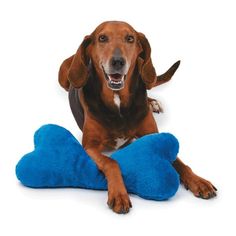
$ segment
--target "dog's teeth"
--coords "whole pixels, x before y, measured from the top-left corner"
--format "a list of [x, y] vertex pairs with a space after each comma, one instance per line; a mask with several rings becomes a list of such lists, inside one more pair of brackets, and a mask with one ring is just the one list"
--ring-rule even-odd
[[121, 81], [115, 81], [111, 80], [111, 83], [114, 84], [121, 84], [123, 82]]
[[111, 81], [111, 83], [116, 84], [121, 84], [121, 81]]
[[122, 84], [123, 82], [124, 84], [124, 78], [125, 76], [124, 75], [122, 76], [121, 77], [117, 82], [115, 79], [114, 80], [112, 76], [107, 75], [108, 79], [109, 79], [109, 83], [112, 85], [117, 85], [121, 86]]
[[111, 82], [116, 82], [120, 83], [122, 80], [123, 82], [124, 76], [121, 77], [119, 81], [114, 81], [113, 78], [113, 77], [108, 75], [108, 77]]

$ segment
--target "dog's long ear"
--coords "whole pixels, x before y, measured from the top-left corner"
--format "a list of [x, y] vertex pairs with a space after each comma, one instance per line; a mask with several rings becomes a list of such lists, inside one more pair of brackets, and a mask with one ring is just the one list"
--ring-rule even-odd
[[90, 58], [89, 57], [87, 50], [87, 48], [91, 42], [91, 38], [90, 36], [86, 36], [74, 56], [69, 69], [68, 74], [68, 79], [72, 85], [73, 87], [78, 88], [82, 87], [86, 84], [88, 77], [88, 66]]
[[147, 39], [144, 34], [140, 33], [138, 33], [138, 37], [140, 45], [142, 49], [142, 51], [139, 56], [138, 61], [138, 67], [141, 77], [145, 84], [147, 89], [151, 89], [155, 84], [157, 78], [154, 66], [153, 66], [151, 58], [151, 48], [149, 43]]
[[138, 66], [139, 72], [145, 84], [147, 89], [151, 89], [153, 87], [160, 85], [169, 81], [172, 77], [178, 68], [180, 64], [180, 61], [178, 61], [167, 70], [164, 74], [157, 76], [155, 70], [154, 66], [153, 66], [151, 58], [151, 50], [150, 45], [148, 41], [145, 36], [141, 33], [138, 33], [139, 39], [142, 49], [142, 51], [139, 56], [138, 61]]

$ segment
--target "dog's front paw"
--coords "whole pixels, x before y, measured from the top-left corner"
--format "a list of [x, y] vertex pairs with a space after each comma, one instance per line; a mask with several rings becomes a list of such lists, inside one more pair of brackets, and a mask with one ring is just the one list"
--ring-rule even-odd
[[216, 196], [216, 192], [217, 190], [215, 186], [209, 181], [202, 178], [194, 174], [191, 178], [189, 178], [183, 182], [184, 185], [187, 190], [189, 189], [196, 197], [199, 197], [204, 199], [208, 199], [212, 198]]
[[115, 190], [109, 190], [108, 193], [108, 201], [107, 203], [109, 207], [110, 208], [115, 212], [119, 214], [124, 214], [128, 213], [130, 209], [132, 206], [129, 196], [126, 191], [120, 191], [117, 189]]
[[149, 98], [148, 100], [150, 108], [153, 112], [158, 113], [162, 113], [164, 112], [162, 104], [161, 105], [160, 101], [153, 99]]

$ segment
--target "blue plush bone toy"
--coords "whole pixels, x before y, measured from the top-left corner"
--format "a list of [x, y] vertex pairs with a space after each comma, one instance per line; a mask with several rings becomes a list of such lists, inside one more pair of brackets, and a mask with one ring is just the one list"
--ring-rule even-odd
[[[92, 189], [107, 190], [107, 182], [103, 174], [97, 168], [95, 164], [72, 134], [64, 128], [56, 125], [43, 125], [34, 135], [35, 150], [23, 156], [16, 166], [16, 174], [19, 180], [26, 186], [36, 188], [71, 187], [76, 187]], [[172, 135], [168, 133], [161, 133], [147, 135], [137, 140], [128, 146], [113, 153], [111, 157], [119, 163], [124, 181], [128, 192], [136, 194], [141, 197], [146, 199], [163, 200], [170, 198], [176, 193], [179, 185], [179, 176], [171, 164], [176, 158], [178, 152], [179, 146], [177, 139]]]

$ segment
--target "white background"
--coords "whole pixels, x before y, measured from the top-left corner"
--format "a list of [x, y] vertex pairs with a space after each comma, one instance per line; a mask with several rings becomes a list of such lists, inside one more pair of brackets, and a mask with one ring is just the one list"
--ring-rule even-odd
[[[236, 41], [235, 26], [236, 18], [234, 1], [188, 1], [156, 1], [104, 1], [58, 1], [15, 1], [0, 1], [0, 106], [1, 110], [0, 137], [0, 235], [126, 235], [218, 235], [235, 235], [235, 178], [235, 121], [236, 117], [235, 108], [236, 92], [235, 81]], [[85, 35], [91, 33], [98, 24], [105, 20], [126, 20], [138, 31], [145, 33], [152, 47], [152, 58], [158, 73], [162, 73], [177, 60], [181, 59], [181, 65], [171, 82], [150, 91], [152, 96], [162, 101], [166, 113], [156, 116], [160, 131], [169, 131], [177, 136], [181, 144], [180, 157], [200, 175], [212, 181], [219, 189], [217, 198], [208, 201], [195, 198], [181, 187], [174, 198], [165, 202], [147, 201], [132, 195], [133, 210], [127, 215], [116, 215], [106, 207], [107, 192], [78, 189], [36, 190], [21, 186], [15, 177], [14, 168], [21, 156], [33, 149], [32, 137], [35, 130], [45, 123], [54, 123], [64, 126], [81, 140], [81, 134], [71, 114], [66, 93], [59, 86], [57, 82], [58, 67], [63, 60], [74, 53]]]

